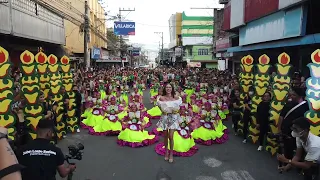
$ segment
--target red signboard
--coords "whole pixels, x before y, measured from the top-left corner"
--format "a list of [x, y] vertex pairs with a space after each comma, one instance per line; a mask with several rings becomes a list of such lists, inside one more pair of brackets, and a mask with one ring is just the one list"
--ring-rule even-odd
[[262, 17], [270, 14], [278, 10], [279, 4], [279, 0], [245, 0], [245, 18], [244, 16], [245, 23], [249, 22]]
[[221, 29], [225, 30], [229, 30], [230, 28], [231, 8], [231, 4], [230, 2], [225, 6], [224, 11], [224, 15], [223, 24], [223, 28]]
[[221, 39], [220, 39], [216, 41], [216, 49], [217, 51], [222, 50], [223, 50], [230, 47], [230, 41], [229, 37]]

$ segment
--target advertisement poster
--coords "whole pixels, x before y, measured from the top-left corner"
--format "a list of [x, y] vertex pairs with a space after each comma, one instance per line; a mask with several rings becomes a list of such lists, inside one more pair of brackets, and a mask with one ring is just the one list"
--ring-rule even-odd
[[114, 22], [114, 34], [117, 35], [135, 35], [135, 22]]

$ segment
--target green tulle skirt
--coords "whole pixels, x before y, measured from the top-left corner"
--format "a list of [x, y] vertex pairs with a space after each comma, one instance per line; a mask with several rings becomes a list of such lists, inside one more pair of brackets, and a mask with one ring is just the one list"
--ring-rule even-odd
[[150, 96], [152, 97], [158, 95], [158, 91], [153, 89], [151, 89], [150, 92]]
[[[188, 152], [191, 148], [195, 146], [195, 142], [193, 138], [192, 137], [188, 138], [185, 138], [180, 135], [177, 131], [175, 131], [173, 137], [174, 142], [174, 146], [173, 150], [177, 152]], [[170, 147], [170, 142], [169, 140], [167, 148], [168, 147]]]
[[162, 113], [159, 107], [157, 106], [156, 106], [152, 108], [147, 111], [148, 115], [150, 115], [152, 117], [158, 117], [162, 115]]
[[228, 128], [224, 125], [223, 124], [221, 120], [220, 120], [214, 125], [215, 129], [208, 129], [202, 126], [194, 130], [191, 134], [194, 139], [200, 139], [204, 141], [213, 140], [218, 139], [216, 138], [221, 138], [224, 134], [224, 130]]
[[82, 121], [82, 125], [83, 123], [84, 125], [89, 127], [93, 127], [99, 124], [103, 121], [104, 117], [101, 115], [95, 115], [91, 113], [89, 114], [88, 112], [87, 117], [87, 118]]
[[125, 130], [121, 131], [119, 135], [118, 134], [118, 139], [124, 141], [134, 143], [141, 143], [146, 140], [151, 140], [155, 138], [155, 135], [151, 135], [147, 132], [149, 131], [142, 130], [144, 131], [137, 131], [131, 130], [127, 128]]
[[190, 99], [191, 95], [196, 91], [193, 89], [186, 89], [183, 91], [187, 94], [186, 101], [187, 103], [191, 103], [191, 97]]

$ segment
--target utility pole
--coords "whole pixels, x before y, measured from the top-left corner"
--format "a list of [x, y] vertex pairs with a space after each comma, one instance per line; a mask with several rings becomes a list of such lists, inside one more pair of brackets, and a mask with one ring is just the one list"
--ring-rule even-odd
[[89, 35], [89, 15], [88, 17], [89, 8], [87, 0], [85, 0], [85, 13], [84, 20], [85, 18], [84, 25], [84, 60], [85, 66], [88, 70], [90, 67], [90, 60], [88, 51]]
[[161, 56], [160, 60], [163, 60], [164, 56], [164, 47], [163, 36], [163, 32], [155, 32], [155, 34], [160, 34], [161, 36]]
[[[122, 17], [121, 12], [131, 12], [135, 11], [135, 7], [133, 10], [129, 9], [119, 8], [119, 15], [118, 19], [119, 17], [119, 22], [123, 21], [122, 20]], [[122, 67], [124, 67], [124, 64], [122, 58], [122, 54], [123, 38], [121, 34], [120, 36], [120, 40], [119, 38], [120, 42], [120, 55]], [[130, 63], [132, 67], [132, 56], [129, 57], [131, 57], [130, 59], [131, 63]], [[131, 53], [132, 55], [132, 50]]]

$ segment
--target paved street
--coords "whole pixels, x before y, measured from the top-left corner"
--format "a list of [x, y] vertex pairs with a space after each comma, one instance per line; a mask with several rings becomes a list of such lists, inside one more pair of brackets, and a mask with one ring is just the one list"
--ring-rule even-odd
[[[279, 174], [277, 170], [277, 161], [266, 152], [258, 152], [256, 146], [249, 143], [244, 145], [241, 138], [237, 137], [230, 133], [230, 140], [225, 144], [209, 146], [199, 146], [199, 152], [192, 157], [175, 158], [175, 162], [171, 164], [163, 160], [163, 157], [156, 154], [154, 150], [155, 145], [148, 147], [135, 149], [127, 147], [121, 147], [116, 144], [116, 137], [99, 137], [88, 135], [84, 129], [80, 134], [70, 135], [58, 144], [66, 154], [68, 145], [80, 142], [85, 145], [83, 160], [77, 163], [77, 170], [74, 175], [74, 180], [155, 180], [158, 173], [163, 171], [174, 180], [298, 180], [303, 178], [294, 171], [284, 174]], [[145, 102], [147, 107], [150, 108], [149, 97], [149, 93], [145, 91]], [[230, 121], [226, 123], [231, 128]], [[153, 126], [157, 121], [153, 120]]]

